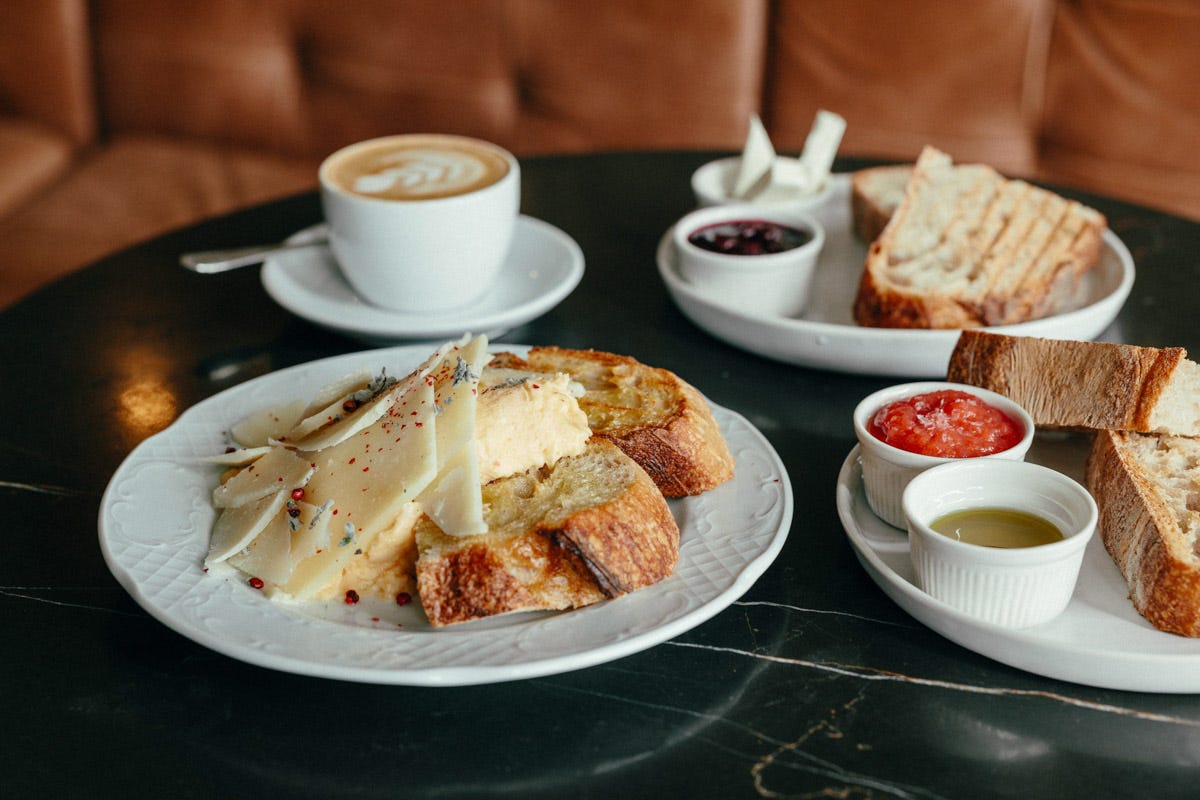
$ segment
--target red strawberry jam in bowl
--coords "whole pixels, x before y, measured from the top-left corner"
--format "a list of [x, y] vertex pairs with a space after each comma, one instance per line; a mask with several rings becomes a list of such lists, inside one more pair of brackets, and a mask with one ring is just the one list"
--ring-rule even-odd
[[897, 400], [878, 409], [870, 418], [867, 426], [868, 432], [885, 443], [903, 450], [924, 455], [955, 458], [965, 458], [989, 455], [1016, 446], [1024, 436], [1025, 427], [1003, 410], [988, 403], [977, 395], [957, 389], [942, 389]]
[[854, 410], [854, 422], [868, 503], [877, 516], [897, 528], [906, 528], [901, 499], [904, 488], [916, 475], [933, 466], [964, 459], [985, 458], [1022, 461], [1031, 446], [1035, 430], [1033, 420], [1024, 408], [1000, 394], [968, 385], [933, 381], [897, 385], [874, 393], [863, 399]]
[[803, 211], [741, 204], [700, 208], [681, 218], [670, 232], [679, 275], [699, 292], [724, 305], [750, 314], [789, 317], [798, 315], [805, 310], [819, 255], [825, 243], [825, 233], [821, 223]]

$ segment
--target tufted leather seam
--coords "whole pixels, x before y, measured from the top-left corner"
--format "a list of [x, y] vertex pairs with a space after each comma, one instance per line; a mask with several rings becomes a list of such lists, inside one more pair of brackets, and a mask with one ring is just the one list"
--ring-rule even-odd
[[1044, 144], [1043, 140], [1046, 86], [1056, 13], [1056, 0], [1036, 0], [1037, 4], [1031, 17], [1028, 33], [1022, 84], [1021, 109], [1023, 120], [1032, 136], [1034, 150], [1035, 168], [1039, 167], [1043, 157]]

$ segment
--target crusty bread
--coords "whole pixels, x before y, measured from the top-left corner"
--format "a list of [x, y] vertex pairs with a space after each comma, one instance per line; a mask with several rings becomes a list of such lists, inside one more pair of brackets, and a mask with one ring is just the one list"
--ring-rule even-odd
[[1086, 482], [1099, 508], [1098, 534], [1128, 584], [1132, 604], [1151, 624], [1162, 630], [1186, 636], [1200, 636], [1200, 482], [1200, 439], [1110, 431], [1097, 433], [1087, 463]]
[[426, 516], [416, 526], [418, 591], [430, 623], [439, 626], [516, 611], [574, 608], [612, 598], [659, 581], [671, 574], [678, 559], [679, 531], [664, 498], [645, 472], [618, 448], [602, 439], [592, 439], [582, 454], [563, 458], [552, 465], [494, 481], [482, 487], [488, 533], [464, 537], [448, 536]]
[[1051, 314], [1072, 300], [1082, 276], [1098, 263], [1106, 220], [1099, 212], [1019, 180], [1007, 180], [990, 167], [980, 164], [954, 165], [948, 155], [927, 146], [915, 164], [903, 198], [882, 233], [870, 245], [854, 306], [854, 320], [864, 326], [916, 328], [971, 328], [1022, 322]]
[[912, 170], [912, 164], [898, 164], [860, 169], [851, 174], [851, 209], [854, 233], [862, 241], [869, 244], [878, 238], [903, 198]]
[[946, 379], [996, 391], [1025, 407], [1038, 427], [1089, 430], [1113, 429], [1200, 436], [1200, 366], [1188, 360], [1182, 347], [1155, 348], [1099, 342], [1085, 342], [1010, 336], [983, 331], [963, 330], [950, 357]]
[[553, 347], [534, 347], [522, 358], [510, 353], [497, 354], [491, 365], [540, 372], [566, 372], [586, 390], [579, 401], [594, 435], [612, 441], [647, 471], [664, 495], [674, 497], [699, 494], [731, 479], [735, 463], [708, 405], [696, 389], [668, 370], [647, 366], [630, 357], [592, 350], [576, 350]]

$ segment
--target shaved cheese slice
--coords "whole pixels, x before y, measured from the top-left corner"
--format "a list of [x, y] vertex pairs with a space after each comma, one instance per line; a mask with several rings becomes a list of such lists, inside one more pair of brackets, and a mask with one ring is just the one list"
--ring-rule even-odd
[[313, 397], [301, 413], [299, 418], [308, 418], [336, 402], [340, 402], [345, 398], [368, 385], [375, 376], [371, 370], [364, 368], [340, 378], [322, 387]]
[[489, 358], [486, 337], [480, 335], [462, 347], [448, 353], [430, 374], [435, 386], [435, 401], [438, 413], [437, 436], [439, 467], [456, 455], [458, 450], [473, 440], [480, 376]]
[[324, 504], [318, 506], [303, 502], [297, 504], [301, 512], [292, 534], [290, 553], [290, 560], [293, 569], [306, 559], [331, 546], [329, 524], [331, 517], [332, 501], [328, 501]]
[[287, 494], [287, 490], [281, 490], [259, 500], [234, 508], [226, 508], [220, 513], [211, 535], [209, 551], [205, 561], [206, 566], [220, 563], [248, 546], [273, 518], [279, 515], [283, 508]]
[[230, 430], [230, 436], [233, 441], [246, 448], [258, 448], [268, 444], [270, 440], [279, 438], [293, 428], [302, 417], [305, 406], [304, 401], [297, 401], [290, 404], [267, 408], [250, 415], [233, 426]]
[[443, 530], [452, 535], [472, 535], [486, 532], [487, 526], [484, 520], [476, 432], [476, 421], [480, 376], [489, 358], [486, 337], [480, 336], [447, 355], [431, 374], [435, 384], [435, 400], [438, 412], [437, 427], [438, 474], [432, 486], [423, 493], [419, 499], [423, 509]]
[[248, 575], [259, 578], [268, 584], [279, 585], [287, 581], [292, 572], [292, 566], [290, 558], [291, 536], [289, 517], [286, 513], [278, 513], [243, 552], [238, 553], [228, 559], [229, 563]]
[[259, 447], [246, 447], [229, 452], [201, 459], [202, 462], [226, 466], [245, 466], [271, 451], [271, 446], [261, 446]]
[[336, 399], [324, 407], [315, 411], [298, 422], [282, 439], [287, 442], [302, 441], [316, 431], [325, 426], [338, 422], [346, 415], [346, 403], [353, 397], [351, 392]]
[[357, 549], [365, 549], [378, 532], [392, 523], [405, 505], [426, 488], [436, 475], [436, 425], [432, 386], [421, 381], [401, 398], [376, 423], [339, 444], [314, 454], [318, 469], [306, 489], [306, 498], [317, 504], [334, 501], [329, 513], [331, 546], [301, 562], [283, 590], [297, 599], [307, 599], [323, 586], [336, 578]]
[[[375, 377], [369, 372], [364, 373], [360, 372], [327, 386], [321, 390], [305, 412], [303, 418], [282, 438], [289, 443], [302, 443], [301, 449], [309, 451], [331, 446], [364, 427], [353, 420], [344, 427], [339, 427], [343, 420], [356, 416], [362, 393], [383, 380], [384, 376]], [[466, 336], [459, 342], [446, 342], [415, 370], [398, 383], [406, 387], [410, 387], [427, 376], [432, 369], [443, 361], [446, 354], [467, 341]], [[316, 432], [325, 427], [339, 425], [329, 436], [315, 436]], [[356, 411], [347, 411], [347, 404], [352, 402]], [[335, 390], [343, 390], [335, 395]]]
[[461, 448], [443, 467], [437, 478], [417, 499], [423, 511], [444, 531], [452, 535], [462, 536], [486, 533], [488, 528], [484, 520], [478, 454], [473, 442]]
[[304, 487], [312, 476], [314, 468], [310, 462], [281, 447], [276, 447], [243, 469], [223, 484], [218, 486], [213, 493], [213, 505], [219, 508], [233, 508], [252, 502], [283, 489], [289, 490]]
[[343, 410], [344, 416], [297, 441], [291, 439], [288, 443], [303, 451], [318, 451], [338, 444], [377, 421], [385, 414], [400, 394], [403, 387], [395, 386], [347, 413]]
[[337, 578], [320, 589], [312, 598], [318, 601], [344, 599], [348, 590], [354, 590], [362, 596], [370, 596], [394, 601], [401, 592], [415, 593], [416, 560], [418, 556], [415, 538], [415, 526], [424, 515], [417, 502], [409, 502], [404, 506], [394, 522], [373, 538], [369, 547], [356, 551]]

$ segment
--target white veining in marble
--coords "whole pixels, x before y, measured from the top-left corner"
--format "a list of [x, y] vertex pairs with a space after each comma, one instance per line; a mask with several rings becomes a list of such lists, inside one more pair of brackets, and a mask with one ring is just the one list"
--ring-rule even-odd
[[1088, 700], [1050, 691], [986, 686], [926, 678], [858, 665], [842, 664], [751, 652], [742, 649], [676, 641], [670, 641], [668, 645], [732, 654], [857, 678], [862, 680], [898, 682], [977, 694], [1012, 697], [1039, 698], [1075, 707], [1148, 721], [1173, 724], [1193, 728], [1200, 728], [1200, 721]]

